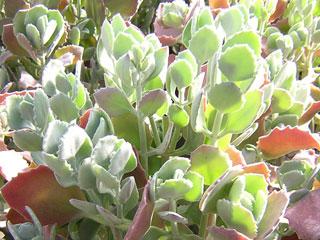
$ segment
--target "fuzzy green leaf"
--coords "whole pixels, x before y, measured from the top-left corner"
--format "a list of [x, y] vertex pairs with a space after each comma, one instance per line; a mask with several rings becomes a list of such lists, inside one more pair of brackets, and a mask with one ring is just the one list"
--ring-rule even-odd
[[159, 185], [158, 189], [157, 187], [159, 197], [164, 199], [168, 199], [172, 198], [174, 199], [178, 199], [182, 197], [189, 191], [190, 191], [193, 185], [191, 181], [186, 179], [182, 179], [184, 178], [180, 179], [171, 179], [167, 180]]
[[219, 111], [223, 113], [231, 113], [236, 111], [242, 108], [243, 105], [245, 100], [242, 94], [240, 89], [235, 83], [231, 82], [222, 82], [222, 83], [214, 85], [209, 91], [208, 93], [208, 97], [209, 103]]
[[244, 44], [236, 44], [233, 46], [228, 48], [223, 52], [219, 61], [219, 67], [222, 72], [227, 78], [230, 81], [234, 82], [248, 80], [253, 78], [255, 74], [256, 64], [256, 57], [254, 52], [248, 45]]
[[66, 94], [62, 93], [58, 93], [50, 99], [50, 106], [52, 110], [59, 119], [63, 121], [69, 122], [79, 117], [79, 110], [76, 105]]
[[172, 121], [175, 125], [176, 126], [181, 128], [187, 126], [189, 122], [189, 116], [186, 111], [178, 106], [178, 105], [173, 104], [169, 106], [168, 114], [170, 121]]
[[25, 131], [16, 131], [15, 133], [14, 131], [13, 139], [16, 146], [21, 149], [27, 151], [42, 151], [42, 137], [37, 134], [33, 132]]
[[204, 177], [204, 185], [210, 185], [222, 175], [228, 168], [232, 166], [232, 163], [227, 154], [223, 152], [219, 149], [211, 146], [203, 145], [198, 147], [195, 151], [191, 153], [191, 165], [190, 170], [198, 173]]
[[203, 192], [203, 190], [204, 178], [199, 174], [195, 172], [189, 171], [188, 173], [184, 175], [184, 178], [190, 180], [193, 184], [193, 186], [190, 191], [189, 191], [184, 195], [184, 199], [191, 202], [194, 202], [199, 200]]

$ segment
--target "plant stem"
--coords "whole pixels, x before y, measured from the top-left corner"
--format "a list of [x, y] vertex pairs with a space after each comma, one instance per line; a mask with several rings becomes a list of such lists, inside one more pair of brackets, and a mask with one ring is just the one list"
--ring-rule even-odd
[[114, 226], [110, 226], [114, 239], [115, 240], [122, 240], [122, 236], [121, 231]]
[[[179, 231], [178, 229], [177, 222], [171, 221], [170, 224], [171, 222], [172, 233], [174, 237], [174, 238], [179, 236]], [[169, 210], [173, 212], [176, 212], [176, 201], [172, 198], [170, 198], [169, 201]]]
[[203, 237], [204, 238], [206, 234], [207, 225], [208, 221], [208, 215], [206, 214], [202, 214], [200, 222], [199, 235], [198, 233], [199, 237]]
[[142, 89], [141, 85], [138, 85], [136, 88], [136, 106], [138, 122], [139, 133], [140, 141], [140, 160], [141, 164], [145, 171], [147, 178], [148, 176], [148, 166], [147, 147], [147, 143], [145, 127], [144, 122], [144, 118], [145, 118], [139, 109], [140, 102], [142, 98]]
[[220, 129], [224, 114], [220, 111], [217, 110], [213, 125], [211, 139], [211, 145], [215, 147], [216, 147], [218, 142], [217, 139], [218, 141], [218, 136]]
[[172, 138], [170, 144], [168, 148], [168, 152], [170, 153], [174, 151], [177, 143], [180, 137], [180, 127], [175, 127]]
[[121, 219], [123, 219], [123, 204], [117, 204], [117, 217]]
[[161, 142], [157, 128], [153, 117], [151, 116], [149, 116], [149, 120], [150, 122], [153, 135], [156, 147], [158, 147], [161, 143]]

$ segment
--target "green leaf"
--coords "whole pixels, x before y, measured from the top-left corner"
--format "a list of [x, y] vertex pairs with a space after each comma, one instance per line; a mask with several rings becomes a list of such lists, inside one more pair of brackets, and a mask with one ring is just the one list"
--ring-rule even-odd
[[41, 45], [40, 34], [37, 28], [32, 24], [27, 24], [26, 27], [26, 32], [27, 36], [34, 48], [39, 49], [41, 48]]
[[117, 59], [118, 59], [123, 55], [127, 53], [132, 47], [133, 45], [138, 43], [131, 35], [126, 33], [120, 32], [116, 37], [114, 41], [113, 52], [113, 56]]
[[292, 107], [293, 102], [292, 98], [290, 94], [287, 90], [277, 88], [276, 90], [275, 88], [272, 98], [273, 100], [271, 104], [271, 108], [273, 113], [280, 113], [285, 112], [290, 109], [291, 105]]
[[169, 106], [168, 114], [170, 121], [174, 123], [175, 125], [176, 126], [181, 128], [187, 126], [189, 122], [189, 116], [185, 110], [181, 108], [177, 105], [175, 104], [173, 104]]
[[215, 19], [217, 27], [219, 25], [221, 25], [225, 33], [227, 38], [231, 37], [234, 34], [238, 32], [242, 29], [244, 23], [244, 19], [242, 13], [238, 8], [234, 7], [233, 7], [225, 10], [218, 14], [217, 18]]
[[163, 179], [168, 179], [173, 178], [175, 171], [178, 169], [182, 170], [185, 173], [190, 166], [190, 160], [186, 158], [180, 157], [173, 157], [166, 161], [161, 167], [158, 172], [158, 178]]
[[259, 57], [261, 53], [261, 41], [260, 36], [253, 31], [242, 31], [238, 33], [237, 33], [230, 38], [223, 46], [222, 51], [224, 51], [228, 48], [233, 46], [236, 44], [247, 44], [254, 52], [257, 57]]
[[172, 80], [177, 86], [180, 90], [189, 86], [192, 82], [194, 77], [195, 77], [195, 73], [193, 72], [192, 65], [186, 60], [177, 60], [171, 64], [168, 70], [168, 73]]
[[292, 88], [293, 83], [296, 81], [296, 76], [297, 68], [296, 63], [289, 61], [287, 61], [281, 68], [279, 72], [275, 77], [273, 81], [276, 88], [281, 88], [290, 91]]
[[255, 238], [257, 229], [256, 223], [251, 212], [245, 208], [240, 205], [236, 204], [224, 199], [222, 199], [217, 202], [217, 208], [218, 214], [226, 225], [228, 226], [228, 228], [234, 229], [243, 234], [251, 238]]
[[96, 145], [93, 150], [91, 157], [92, 161], [102, 166], [108, 170], [111, 162], [112, 153], [113, 155], [119, 148], [124, 141], [123, 140], [119, 140], [116, 136], [106, 136], [100, 139], [99, 139]]
[[268, 186], [268, 182], [267, 184], [265, 177], [263, 176], [265, 175], [259, 174], [249, 173], [251, 174], [245, 174], [245, 180], [246, 184], [245, 187], [245, 191], [249, 192], [252, 196], [254, 196], [258, 193], [257, 192], [261, 190], [262, 191], [266, 194], [268, 194], [268, 189], [267, 191]]
[[259, 116], [258, 114], [262, 106], [263, 100], [263, 92], [259, 90], [252, 90], [254, 91], [247, 92], [244, 97], [245, 101], [244, 106], [239, 110], [228, 114], [226, 125], [221, 135], [224, 135], [228, 133], [238, 134], [241, 133], [251, 126], [253, 123]]
[[33, 111], [34, 105], [33, 103], [29, 103], [28, 101], [23, 100], [20, 104], [20, 109], [21, 117], [25, 120], [32, 122], [33, 122], [34, 117], [34, 113]]
[[213, 29], [215, 28], [206, 25], [196, 32], [189, 42], [189, 49], [193, 54], [197, 60], [199, 64], [202, 64], [207, 61], [220, 49], [220, 45], [221, 45], [218, 33]]
[[113, 226], [117, 224], [121, 224], [123, 220], [122, 220], [106, 209], [100, 206], [96, 205], [96, 208], [105, 222], [106, 225]]
[[131, 69], [131, 62], [129, 54], [128, 53], [121, 56], [116, 63], [116, 72], [118, 75], [122, 83], [129, 87], [132, 87], [132, 82]]
[[227, 78], [230, 81], [234, 82], [248, 80], [253, 78], [255, 74], [256, 68], [256, 57], [254, 52], [248, 45], [244, 44], [236, 44], [233, 46], [228, 48], [223, 52], [219, 61], [219, 67], [222, 72]]
[[292, 170], [294, 171], [290, 171], [283, 174], [281, 174], [280, 178], [282, 183], [286, 186], [288, 192], [289, 191], [296, 190], [300, 188], [305, 181], [306, 179], [305, 173], [301, 171], [297, 170]]
[[258, 226], [257, 238], [258, 238], [262, 239], [266, 237], [278, 223], [280, 218], [284, 213], [287, 208], [289, 202], [289, 198], [286, 192], [282, 190], [278, 191], [274, 191], [268, 196], [266, 209], [263, 217], [260, 222]]
[[[83, 129], [76, 125], [71, 125], [67, 130], [61, 139], [61, 143], [59, 146], [58, 154], [59, 158], [60, 158], [67, 161], [76, 157], [76, 155], [82, 159], [83, 159], [90, 156], [92, 149], [92, 144], [89, 138], [84, 129]], [[84, 151], [84, 147], [85, 149], [87, 151]]]
[[184, 199], [188, 201], [193, 202], [198, 201], [202, 195], [203, 191], [204, 178], [199, 174], [195, 172], [190, 171], [184, 175], [184, 178], [189, 180], [192, 182], [193, 186], [190, 191], [189, 191], [184, 195]]
[[33, 124], [29, 121], [23, 119], [20, 112], [19, 107], [20, 103], [23, 101], [23, 97], [14, 95], [6, 98], [6, 105], [8, 116], [8, 123], [11, 128], [16, 130], [20, 129], [29, 128], [33, 128]]
[[120, 184], [119, 180], [115, 176], [111, 175], [108, 171], [99, 165], [97, 164], [93, 164], [92, 166], [92, 170], [98, 181], [97, 182], [97, 188], [100, 193], [105, 193], [110, 191], [111, 190], [116, 190], [119, 188]]
[[25, 151], [42, 151], [42, 137], [37, 134], [33, 132], [25, 131], [16, 131], [13, 136], [13, 140], [16, 146], [21, 149]]
[[264, 191], [260, 190], [259, 189], [255, 196], [255, 201], [253, 204], [253, 210], [252, 212], [257, 223], [259, 223], [263, 216], [265, 212], [267, 204], [267, 195]]
[[79, 187], [86, 190], [93, 189], [96, 187], [96, 178], [92, 170], [92, 166], [91, 165], [92, 163], [90, 158], [86, 158], [81, 165], [79, 169], [78, 177]]
[[117, 152], [113, 155], [111, 159], [109, 168], [109, 172], [114, 175], [118, 175], [122, 176], [122, 174], [129, 172], [134, 170], [134, 169], [137, 165], [137, 161], [131, 145], [127, 142], [120, 140], [121, 144], [121, 145]]
[[[136, 183], [135, 183], [132, 190], [130, 195], [128, 199], [124, 204], [123, 208], [124, 216], [134, 208], [136, 207], [139, 200], [139, 194], [138, 189]], [[126, 178], [125, 180], [121, 182], [124, 183], [126, 183]]]
[[208, 99], [210, 104], [219, 111], [223, 113], [231, 113], [240, 109], [243, 107], [245, 100], [242, 94], [240, 89], [235, 83], [231, 82], [224, 82], [215, 85], [209, 90], [208, 95]]
[[170, 198], [174, 199], [178, 199], [184, 196], [187, 192], [191, 190], [193, 184], [192, 183], [190, 180], [185, 179], [181, 178], [183, 179], [171, 179], [167, 180], [159, 185], [158, 189], [157, 187], [159, 197], [165, 199], [170, 199]]
[[219, 149], [211, 146], [203, 145], [194, 150], [191, 154], [191, 165], [190, 170], [198, 173], [204, 177], [204, 185], [210, 185], [220, 177], [228, 168], [232, 166], [232, 163], [227, 154], [223, 152]]
[[66, 122], [63, 122], [58, 120], [54, 120], [49, 123], [48, 128], [45, 135], [43, 139], [43, 151], [49, 154], [56, 154], [57, 151], [61, 141], [62, 137], [66, 132], [69, 126]]
[[157, 112], [166, 102], [167, 104], [167, 96], [165, 91], [161, 89], [157, 89], [148, 92], [144, 95], [139, 103], [139, 109], [144, 115], [145, 116], [150, 116]]
[[42, 89], [38, 89], [35, 93], [34, 100], [34, 110], [33, 108], [34, 116], [34, 120], [38, 127], [39, 127], [42, 129], [44, 129], [47, 125], [48, 123], [49, 107], [50, 106], [48, 97], [47, 96]]
[[162, 219], [170, 222], [174, 222], [186, 224], [188, 223], [188, 219], [187, 219], [175, 212], [169, 211], [160, 211], [162, 212], [158, 212], [157, 215]]
[[200, 201], [199, 207], [202, 212], [207, 213], [217, 213], [217, 204], [218, 200], [225, 197], [225, 193], [228, 191], [229, 187], [229, 183], [236, 177], [243, 172], [242, 166], [238, 165], [237, 166], [227, 169], [227, 171], [215, 182], [211, 185], [207, 189], [203, 195], [202, 199]]
[[75, 169], [72, 169], [71, 165], [64, 161], [58, 158], [52, 154], [48, 154], [43, 152], [43, 160], [48, 166], [51, 170], [53, 170], [58, 181], [63, 187], [69, 187], [74, 185], [78, 185], [78, 181], [77, 176], [74, 170]]
[[136, 185], [134, 178], [135, 177], [131, 177], [133, 176], [126, 178], [123, 182], [123, 186], [121, 188], [119, 198], [119, 203], [122, 204], [126, 203], [130, 197]]
[[52, 110], [59, 119], [63, 121], [69, 122], [79, 117], [79, 110], [76, 105], [68, 96], [63, 93], [60, 92], [54, 96], [50, 99], [50, 106]]
[[163, 69], [167, 66], [168, 58], [169, 54], [168, 47], [164, 47], [157, 49], [154, 53], [155, 64], [155, 68], [152, 73], [148, 78], [150, 80], [151, 80], [157, 77]]
[[120, 116], [129, 112], [134, 112], [134, 110], [129, 101], [123, 92], [123, 91], [118, 88], [114, 87], [115, 88], [105, 87], [107, 88], [102, 88], [98, 90], [98, 91], [94, 93], [94, 97], [99, 106], [109, 114], [109, 116], [114, 117]]
[[228, 199], [232, 202], [236, 204], [239, 204], [243, 193], [245, 189], [245, 178], [243, 176], [239, 176], [233, 183], [228, 195]]
[[42, 40], [43, 44], [48, 44], [48, 45], [50, 44], [49, 40], [55, 35], [53, 35], [57, 27], [57, 23], [55, 19], [54, 21], [53, 19], [48, 21], [48, 25], [43, 35], [42, 36]]

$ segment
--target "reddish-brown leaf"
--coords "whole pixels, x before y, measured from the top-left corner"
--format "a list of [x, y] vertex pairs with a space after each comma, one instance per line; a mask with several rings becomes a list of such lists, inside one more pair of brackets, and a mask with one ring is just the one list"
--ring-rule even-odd
[[264, 162], [260, 162], [258, 163], [250, 164], [243, 167], [243, 173], [241, 174], [252, 173], [261, 174], [265, 176], [266, 179], [269, 183], [270, 177], [270, 172], [271, 172], [268, 167]]
[[232, 166], [239, 165], [245, 166], [246, 164], [245, 160], [241, 152], [242, 151], [237, 150], [234, 146], [229, 146], [227, 150], [225, 151], [229, 156], [229, 157], [232, 162]]
[[295, 230], [300, 240], [301, 239], [316, 240], [320, 239], [320, 228], [319, 224], [320, 220], [320, 189], [313, 191], [296, 203], [287, 209], [285, 216], [289, 221], [290, 228]]
[[226, 228], [222, 226], [222, 227], [213, 226], [209, 228], [210, 234], [215, 240], [227, 240], [225, 239], [232, 240], [250, 240], [249, 238], [242, 234], [238, 232], [234, 229], [226, 229]]
[[82, 128], [85, 129], [89, 119], [90, 114], [92, 110], [93, 109], [89, 109], [80, 117], [78, 125]]
[[2, 195], [11, 208], [15, 210], [27, 220], [30, 221], [31, 219], [24, 206], [29, 206], [35, 213], [42, 225], [55, 224], [62, 225], [75, 218], [82, 216], [81, 211], [73, 207], [69, 202], [70, 199], [76, 199], [85, 200], [85, 197], [79, 187], [75, 186], [64, 188], [57, 182], [53, 172], [47, 167], [42, 165], [33, 169], [28, 169], [24, 172], [19, 174], [9, 182], [1, 188]]
[[269, 21], [269, 22], [273, 22], [281, 17], [284, 13], [286, 9], [287, 3], [289, 1], [285, 0], [278, 0], [275, 12], [270, 16]]
[[29, 56], [29, 55], [26, 50], [21, 47], [18, 42], [13, 32], [13, 24], [8, 24], [3, 27], [3, 29], [2, 40], [7, 49], [13, 54], [17, 55], [18, 56]]
[[299, 125], [301, 125], [311, 120], [314, 116], [314, 115], [320, 111], [320, 101], [316, 102], [314, 102], [304, 113], [300, 118], [298, 122]]
[[33, 98], [36, 90], [25, 90], [23, 91], [10, 92], [8, 93], [0, 94], [0, 105], [6, 105], [6, 98], [10, 96], [15, 95], [23, 96], [27, 93], [29, 93]]
[[153, 213], [154, 209], [154, 203], [151, 199], [150, 194], [150, 184], [151, 180], [149, 180], [146, 186], [145, 186], [141, 202], [133, 220], [130, 226], [128, 231], [125, 236], [124, 240], [140, 240], [144, 235], [146, 233], [150, 226]]
[[293, 128], [289, 126], [282, 129], [278, 128], [274, 128], [270, 134], [266, 136], [260, 137], [258, 141], [258, 146], [262, 152], [265, 159], [273, 159], [284, 155], [293, 151], [298, 150], [310, 148], [314, 148], [320, 151], [320, 146], [319, 139], [315, 138], [317, 137], [309, 131], [303, 130], [297, 127]]
[[23, 9], [31, 8], [30, 7], [30, 5], [23, 0], [4, 0], [4, 11], [7, 17], [13, 18], [18, 10]]
[[[311, 91], [311, 95], [314, 100], [316, 101], [320, 101], [320, 88], [312, 84], [310, 86]], [[318, 51], [319, 52], [320, 54], [320, 51]]]

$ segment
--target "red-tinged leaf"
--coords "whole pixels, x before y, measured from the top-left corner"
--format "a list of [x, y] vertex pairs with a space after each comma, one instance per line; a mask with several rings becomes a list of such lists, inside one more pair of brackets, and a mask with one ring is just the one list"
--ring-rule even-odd
[[290, 228], [295, 230], [300, 240], [301, 239], [316, 240], [320, 239], [319, 223], [320, 221], [320, 189], [311, 192], [306, 196], [296, 203], [287, 209], [285, 216], [289, 221]]
[[24, 34], [20, 33], [19, 32], [16, 36], [17, 41], [21, 47], [25, 50], [34, 61], [37, 62], [37, 56], [35, 54], [34, 49], [33, 49], [31, 44], [29, 40]]
[[316, 179], [318, 178], [315, 178], [313, 184], [313, 189], [316, 190], [320, 188], [320, 182]]
[[28, 168], [28, 164], [26, 160], [23, 159], [23, 155], [19, 152], [11, 151], [0, 151], [0, 174], [8, 181], [10, 181], [13, 177], [17, 177], [18, 173], [23, 172], [24, 169]]
[[57, 182], [53, 172], [47, 167], [42, 165], [33, 169], [29, 169], [24, 172], [19, 174], [9, 182], [1, 188], [2, 195], [11, 208], [15, 210], [27, 220], [32, 221], [24, 206], [29, 206], [34, 212], [39, 219], [42, 225], [55, 224], [62, 225], [75, 218], [81, 217], [82, 215], [81, 211], [73, 207], [69, 202], [70, 199], [76, 199], [85, 200], [85, 197], [79, 187], [75, 186], [64, 188]]
[[0, 105], [6, 105], [6, 98], [10, 96], [15, 95], [23, 96], [27, 93], [29, 93], [33, 98], [36, 90], [23, 90], [25, 91], [20, 91], [12, 92], [8, 93], [0, 94]]
[[154, 203], [151, 199], [150, 194], [150, 185], [151, 181], [150, 179], [144, 189], [142, 199], [138, 209], [132, 222], [126, 235], [125, 236], [124, 240], [140, 240], [144, 235], [146, 233], [150, 226], [153, 213], [154, 209]]
[[21, 89], [36, 88], [41, 87], [41, 84], [36, 80], [28, 73], [24, 71], [22, 71], [21, 74], [18, 84], [18, 87]]
[[318, 139], [313, 134], [308, 131], [303, 130], [296, 127], [293, 128], [289, 126], [288, 127], [281, 129], [277, 127], [273, 129], [269, 135], [265, 136], [259, 138], [258, 142], [258, 146], [263, 153], [263, 157], [267, 160], [276, 158], [284, 155], [293, 151], [310, 148], [314, 148], [320, 151], [320, 144]]
[[4, 11], [7, 17], [13, 18], [18, 10], [23, 9], [31, 8], [30, 7], [30, 5], [23, 0], [4, 0]]
[[314, 115], [320, 111], [320, 101], [316, 102], [314, 102], [304, 113], [300, 118], [298, 122], [299, 125], [301, 125], [308, 122], [309, 121], [314, 117]]
[[219, 8], [229, 8], [229, 0], [209, 0], [209, 4], [210, 8], [214, 9]]
[[269, 21], [269, 22], [273, 22], [280, 18], [284, 13], [286, 9], [288, 0], [278, 0], [275, 12], [270, 16]]
[[78, 125], [82, 128], [85, 129], [89, 119], [90, 114], [92, 110], [93, 109], [89, 109], [80, 117]]
[[22, 215], [12, 208], [8, 211], [8, 212], [6, 216], [7, 220], [8, 220], [13, 224], [18, 224], [28, 222]]
[[229, 146], [225, 152], [229, 155], [229, 157], [232, 162], [232, 166], [239, 165], [245, 166], [246, 164], [245, 160], [241, 152], [242, 151], [237, 150], [234, 146]]
[[14, 34], [13, 29], [13, 24], [8, 24], [3, 27], [3, 29], [2, 40], [7, 49], [12, 53], [18, 56], [22, 56], [21, 57], [25, 56], [29, 56], [29, 55], [26, 50], [21, 47], [18, 42]]
[[268, 167], [264, 162], [260, 162], [258, 163], [250, 164], [243, 167], [243, 173], [241, 174], [252, 173], [261, 174], [265, 176], [266, 179], [269, 183], [270, 173], [271, 172]]
[[227, 240], [225, 239], [232, 240], [249, 240], [251, 239], [242, 234], [238, 232], [234, 229], [226, 229], [226, 228], [222, 226], [222, 227], [213, 226], [209, 228], [210, 234], [215, 240]]
[[56, 58], [60, 60], [64, 63], [64, 66], [75, 65], [76, 65], [77, 61], [81, 61], [82, 60], [83, 52], [83, 47], [74, 45], [69, 45], [60, 48], [55, 51], [54, 56]]

